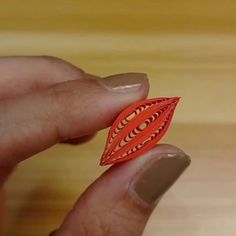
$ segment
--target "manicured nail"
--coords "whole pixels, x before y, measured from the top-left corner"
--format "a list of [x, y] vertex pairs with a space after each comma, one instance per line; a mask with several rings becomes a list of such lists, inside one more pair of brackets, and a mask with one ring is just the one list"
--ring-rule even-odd
[[133, 191], [141, 200], [148, 204], [152, 204], [157, 202], [160, 198], [170, 187], [178, 178], [183, 172], [190, 163], [190, 159], [187, 155], [179, 153], [174, 154], [174, 153], [159, 154], [160, 156], [152, 160], [149, 166], [140, 173], [135, 179], [132, 185]]
[[105, 78], [101, 80], [101, 82], [105, 87], [114, 91], [120, 92], [124, 92], [128, 91], [137, 90], [143, 85], [146, 83], [148, 83], [148, 79], [146, 74], [142, 73], [127, 73], [123, 74], [119, 74], [110, 76]]

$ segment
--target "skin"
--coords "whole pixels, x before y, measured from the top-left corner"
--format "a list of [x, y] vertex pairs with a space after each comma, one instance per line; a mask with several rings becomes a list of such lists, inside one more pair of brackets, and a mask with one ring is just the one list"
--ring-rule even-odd
[[[65, 61], [54, 57], [42, 56], [44, 57], [0, 57], [0, 131], [2, 135], [0, 145], [0, 223], [4, 223], [4, 185], [10, 173], [15, 169], [17, 164], [37, 153], [57, 143], [69, 143], [78, 144], [86, 141], [93, 137], [96, 132], [111, 125], [118, 113], [130, 104], [146, 97], [149, 89], [148, 82], [143, 82], [138, 89], [132, 90], [128, 93], [115, 93], [107, 89], [96, 81], [101, 79], [97, 76], [89, 74]], [[137, 236], [142, 234], [147, 221], [155, 205], [147, 206], [141, 201], [134, 201], [129, 197], [122, 181], [128, 181], [132, 179], [138, 170], [145, 167], [153, 156], [149, 153], [141, 160], [135, 160], [111, 168], [93, 183], [78, 200], [66, 217], [64, 221], [52, 235], [83, 235], [124, 235]], [[161, 155], [166, 152], [182, 153], [182, 151], [170, 145], [162, 145], [155, 149], [155, 156]], [[115, 184], [120, 184], [120, 188], [114, 188], [113, 180], [115, 176], [123, 176]]]

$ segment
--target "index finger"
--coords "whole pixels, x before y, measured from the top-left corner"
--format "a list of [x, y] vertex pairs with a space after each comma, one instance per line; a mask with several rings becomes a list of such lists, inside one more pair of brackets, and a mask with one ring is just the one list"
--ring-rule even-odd
[[87, 135], [109, 126], [120, 111], [131, 103], [146, 97], [149, 90], [148, 81], [145, 74], [129, 73], [131, 74], [118, 75], [105, 79], [96, 79], [76, 80], [55, 85], [42, 91], [26, 95], [20, 98], [11, 99], [0, 102], [0, 112], [2, 115], [0, 118], [0, 130], [2, 134], [0, 142], [1, 155], [0, 156], [0, 166], [13, 166], [19, 162], [59, 142]]

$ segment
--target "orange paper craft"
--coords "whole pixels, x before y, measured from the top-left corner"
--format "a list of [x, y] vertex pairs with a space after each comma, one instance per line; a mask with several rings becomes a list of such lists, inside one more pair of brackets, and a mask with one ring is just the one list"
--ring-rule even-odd
[[163, 136], [167, 130], [170, 124], [177, 104], [180, 98], [178, 97], [162, 97], [160, 98], [146, 99], [138, 102], [130, 106], [121, 112], [119, 116], [116, 119], [109, 131], [108, 137], [106, 143], [104, 152], [101, 159], [100, 165], [107, 165], [121, 162], [129, 160], [134, 158], [146, 152], [152, 148]]

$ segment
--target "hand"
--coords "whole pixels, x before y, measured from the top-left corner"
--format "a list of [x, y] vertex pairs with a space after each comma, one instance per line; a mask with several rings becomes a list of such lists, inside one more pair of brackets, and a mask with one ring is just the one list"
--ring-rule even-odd
[[[1, 194], [3, 194], [3, 186], [8, 176], [18, 163], [43, 150], [59, 142], [79, 142], [85, 137], [89, 137], [99, 130], [111, 125], [118, 113], [130, 104], [146, 97], [148, 93], [149, 85], [145, 74], [131, 73], [111, 76], [104, 79], [86, 73], [74, 66], [62, 60], [51, 57], [1, 57], [0, 62], [0, 127], [1, 135], [0, 146], [1, 150], [0, 159], [0, 174]], [[143, 156], [121, 164], [113, 166], [94, 182], [81, 196], [60, 227], [50, 235], [56, 236], [89, 235], [137, 236], [142, 234], [146, 223], [152, 211], [163, 194], [172, 184], [190, 163], [189, 157], [177, 148], [169, 145], [158, 145]], [[2, 199], [0, 219], [3, 223], [3, 201]]]

